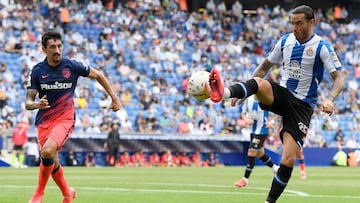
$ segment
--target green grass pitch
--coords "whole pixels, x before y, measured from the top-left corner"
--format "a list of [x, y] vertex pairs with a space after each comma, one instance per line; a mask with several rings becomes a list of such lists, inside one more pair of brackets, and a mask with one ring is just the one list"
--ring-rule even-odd
[[[110, 168], [106, 167], [100, 168], [77, 168], [65, 167], [65, 172], [69, 185], [75, 188], [77, 192], [75, 203], [236, 203], [242, 202], [247, 203], [264, 202], [271, 184], [273, 174], [269, 168], [258, 166], [253, 171], [248, 187], [240, 189], [233, 186], [233, 183], [242, 177], [245, 167], [189, 168]], [[292, 177], [288, 186], [278, 202], [283, 203], [360, 203], [360, 168], [316, 167], [307, 167], [308, 178], [304, 180], [299, 179], [299, 169], [295, 168]], [[36, 185], [38, 168], [21, 169], [7, 168], [0, 168], [0, 203], [23, 203], [28, 201]], [[43, 203], [53, 203], [62, 202], [61, 192], [50, 178]]]

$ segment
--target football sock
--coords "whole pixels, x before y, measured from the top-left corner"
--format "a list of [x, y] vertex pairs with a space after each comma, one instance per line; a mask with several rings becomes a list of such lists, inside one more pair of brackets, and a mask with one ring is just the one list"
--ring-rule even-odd
[[14, 167], [15, 166], [17, 159], [17, 155], [16, 154], [12, 154], [11, 157], [11, 163]]
[[260, 158], [264, 164], [270, 167], [272, 167], [274, 165], [271, 159], [271, 157], [270, 157], [266, 154], [265, 154], [261, 157]]
[[40, 170], [39, 172], [38, 183], [37, 192], [42, 193], [44, 193], [44, 191], [50, 176], [52, 171], [54, 167], [54, 159], [52, 158], [48, 159], [44, 158], [41, 158]]
[[60, 189], [64, 197], [65, 196], [69, 196], [69, 188], [67, 183], [65, 179], [63, 167], [60, 164], [57, 168], [52, 171], [52, 177], [54, 181]]
[[299, 159], [299, 166], [301, 171], [305, 171], [305, 164], [304, 159]]
[[248, 161], [244, 176], [244, 177], [248, 179], [250, 177], [253, 167], [254, 169], [255, 161], [255, 157], [248, 157]]
[[19, 165], [22, 166], [24, 165], [24, 158], [25, 158], [24, 154], [19, 154]]
[[228, 87], [231, 93], [230, 98], [241, 98], [248, 97], [258, 92], [258, 85], [255, 79], [251, 79], [245, 82], [241, 82], [239, 83]]
[[291, 176], [291, 172], [292, 174], [293, 167], [288, 167], [282, 164], [280, 164], [280, 167], [276, 175], [274, 176], [271, 188], [267, 198], [268, 203], [272, 203], [276, 201], [284, 190]]

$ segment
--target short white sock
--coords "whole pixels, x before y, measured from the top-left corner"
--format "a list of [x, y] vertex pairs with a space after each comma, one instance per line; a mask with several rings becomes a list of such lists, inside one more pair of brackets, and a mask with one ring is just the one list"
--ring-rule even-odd
[[230, 98], [231, 94], [230, 90], [228, 90], [230, 89], [226, 87], [225, 86], [224, 91], [223, 99], [227, 99]]

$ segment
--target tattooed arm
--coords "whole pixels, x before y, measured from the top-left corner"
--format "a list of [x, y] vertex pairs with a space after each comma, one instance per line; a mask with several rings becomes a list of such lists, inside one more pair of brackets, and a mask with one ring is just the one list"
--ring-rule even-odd
[[265, 59], [255, 70], [253, 74], [253, 77], [258, 77], [262, 78], [266, 75], [269, 70], [273, 65], [268, 59]]
[[45, 109], [50, 108], [48, 101], [46, 98], [48, 96], [44, 95], [39, 101], [35, 101], [36, 96], [38, 92], [34, 89], [29, 89], [27, 92], [26, 98], [25, 107], [27, 110], [41, 109]]

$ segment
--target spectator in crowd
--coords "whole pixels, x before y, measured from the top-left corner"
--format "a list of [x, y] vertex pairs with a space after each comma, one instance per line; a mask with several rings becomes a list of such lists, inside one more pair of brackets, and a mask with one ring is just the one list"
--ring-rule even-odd
[[79, 97], [76, 98], [76, 107], [79, 108], [87, 108], [88, 104], [88, 99], [86, 97], [84, 92], [81, 92], [79, 96]]
[[26, 166], [38, 166], [40, 162], [39, 155], [39, 146], [35, 137], [31, 137], [33, 138], [30, 138], [30, 143], [29, 141], [26, 145], [26, 157], [25, 162]]
[[85, 166], [88, 167], [95, 167], [96, 165], [96, 161], [94, 151], [92, 151], [88, 152], [85, 156]]
[[356, 135], [352, 135], [351, 138], [346, 141], [346, 148], [352, 149], [356, 149], [359, 145], [358, 142], [357, 137]]
[[341, 126], [340, 125], [337, 129], [336, 133], [335, 131], [334, 141], [336, 142], [336, 146], [339, 148], [340, 147], [344, 147], [345, 145], [345, 137], [346, 137], [344, 132], [343, 131]]
[[65, 159], [67, 167], [68, 166], [81, 166], [81, 164], [79, 160], [77, 158], [75, 153], [73, 149], [69, 149]]

